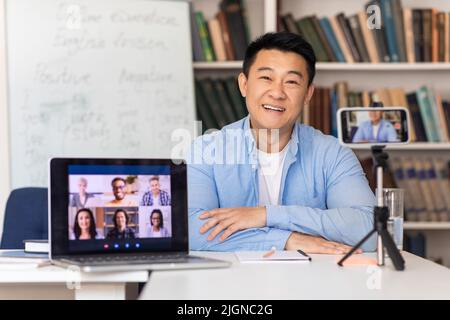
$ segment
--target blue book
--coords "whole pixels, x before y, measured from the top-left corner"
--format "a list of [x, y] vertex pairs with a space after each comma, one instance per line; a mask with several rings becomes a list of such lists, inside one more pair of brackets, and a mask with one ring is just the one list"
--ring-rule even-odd
[[390, 57], [391, 62], [400, 62], [399, 56], [398, 43], [396, 35], [396, 31], [393, 14], [392, 9], [392, 1], [388, 0], [380, 0], [381, 12], [382, 17], [382, 21], [384, 25], [384, 29], [387, 42], [388, 50]]
[[323, 29], [328, 42], [330, 45], [338, 62], [342, 62], [345, 63], [346, 61], [338, 42], [333, 31], [330, 23], [327, 17], [322, 17], [319, 22], [322, 29]]

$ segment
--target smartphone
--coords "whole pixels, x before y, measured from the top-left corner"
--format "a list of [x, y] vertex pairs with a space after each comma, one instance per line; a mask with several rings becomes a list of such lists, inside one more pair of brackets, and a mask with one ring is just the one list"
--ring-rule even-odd
[[355, 108], [342, 108], [337, 111], [338, 136], [340, 143], [348, 146], [363, 145], [367, 145], [371, 146], [376, 145], [401, 144], [406, 144], [410, 142], [410, 117], [408, 109], [404, 107], [367, 107]]

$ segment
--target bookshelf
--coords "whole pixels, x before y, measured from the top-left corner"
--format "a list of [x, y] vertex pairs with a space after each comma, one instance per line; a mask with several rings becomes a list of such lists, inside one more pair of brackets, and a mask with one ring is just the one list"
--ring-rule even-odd
[[[321, 87], [332, 87], [336, 82], [344, 80], [348, 82], [352, 90], [371, 90], [384, 87], [393, 88], [401, 86], [407, 92], [416, 91], [421, 85], [427, 85], [434, 88], [441, 95], [443, 99], [450, 100], [450, 63], [441, 62], [437, 63], [420, 62], [412, 63], [342, 63], [320, 62], [316, 66], [316, 72], [315, 85]], [[266, 32], [276, 31], [277, 26], [276, 22], [277, 13], [281, 15], [292, 13], [296, 19], [310, 15], [324, 16], [331, 17], [342, 11], [347, 16], [364, 10], [364, 6], [370, 0], [336, 0], [332, 1], [294, 0], [247, 0], [248, 23], [251, 30], [252, 39]], [[405, 222], [404, 228], [407, 233], [423, 232], [427, 239], [426, 245], [427, 257], [433, 258], [440, 257], [445, 265], [450, 266], [450, 222]], [[394, 146], [388, 146], [386, 150], [392, 156], [404, 156], [425, 159], [434, 159], [438, 157], [450, 162], [450, 143], [412, 143], [408, 145]], [[242, 61], [225, 61], [223, 62], [193, 62], [194, 73], [197, 78], [237, 75], [242, 66]], [[436, 8], [443, 11], [450, 12], [450, 1], [432, 0], [401, 0], [403, 7], [416, 8]], [[194, 0], [194, 9], [204, 11], [206, 18], [211, 18], [217, 12], [219, 0]], [[370, 155], [369, 148], [361, 146], [354, 152], [361, 157]]]

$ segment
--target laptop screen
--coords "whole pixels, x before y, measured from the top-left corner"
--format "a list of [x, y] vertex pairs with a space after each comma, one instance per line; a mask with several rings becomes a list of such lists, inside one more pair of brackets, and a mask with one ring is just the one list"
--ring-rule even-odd
[[173, 184], [179, 185], [179, 176], [174, 180], [173, 164], [168, 163], [152, 164], [139, 164], [89, 163], [69, 163], [65, 163], [66, 173], [66, 180], [65, 219], [58, 219], [60, 224], [64, 220], [66, 225], [64, 237], [65, 249], [66, 253], [107, 252], [127, 252], [160, 251], [174, 250], [174, 240], [187, 237], [187, 225], [183, 226], [186, 219], [181, 216], [187, 214], [186, 205], [178, 202], [184, 202], [186, 197], [186, 190], [181, 190]]

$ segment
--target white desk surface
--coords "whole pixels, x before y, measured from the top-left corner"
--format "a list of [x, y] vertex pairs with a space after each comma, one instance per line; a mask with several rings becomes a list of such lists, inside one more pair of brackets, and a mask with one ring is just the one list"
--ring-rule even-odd
[[395, 271], [390, 261], [386, 260], [386, 266], [382, 267], [353, 266], [339, 267], [336, 263], [339, 256], [323, 255], [312, 255], [312, 262], [294, 263], [254, 263], [240, 264], [233, 253], [196, 252], [197, 255], [212, 257], [232, 261], [233, 267], [222, 269], [172, 271], [166, 272], [162, 271], [152, 272], [150, 278], [141, 294], [139, 299], [211, 299], [215, 300], [224, 299], [274, 299], [389, 299], [450, 299], [450, 269], [405, 252], [401, 252], [407, 264], [404, 272]]
[[116, 299], [137, 298], [137, 283], [145, 283], [148, 279], [149, 274], [148, 271], [113, 272], [107, 273], [90, 273], [78, 272], [74, 269], [69, 269], [53, 266], [47, 266], [38, 268], [33, 265], [29, 265], [22, 263], [6, 263], [0, 261], [0, 299], [109, 299]]

